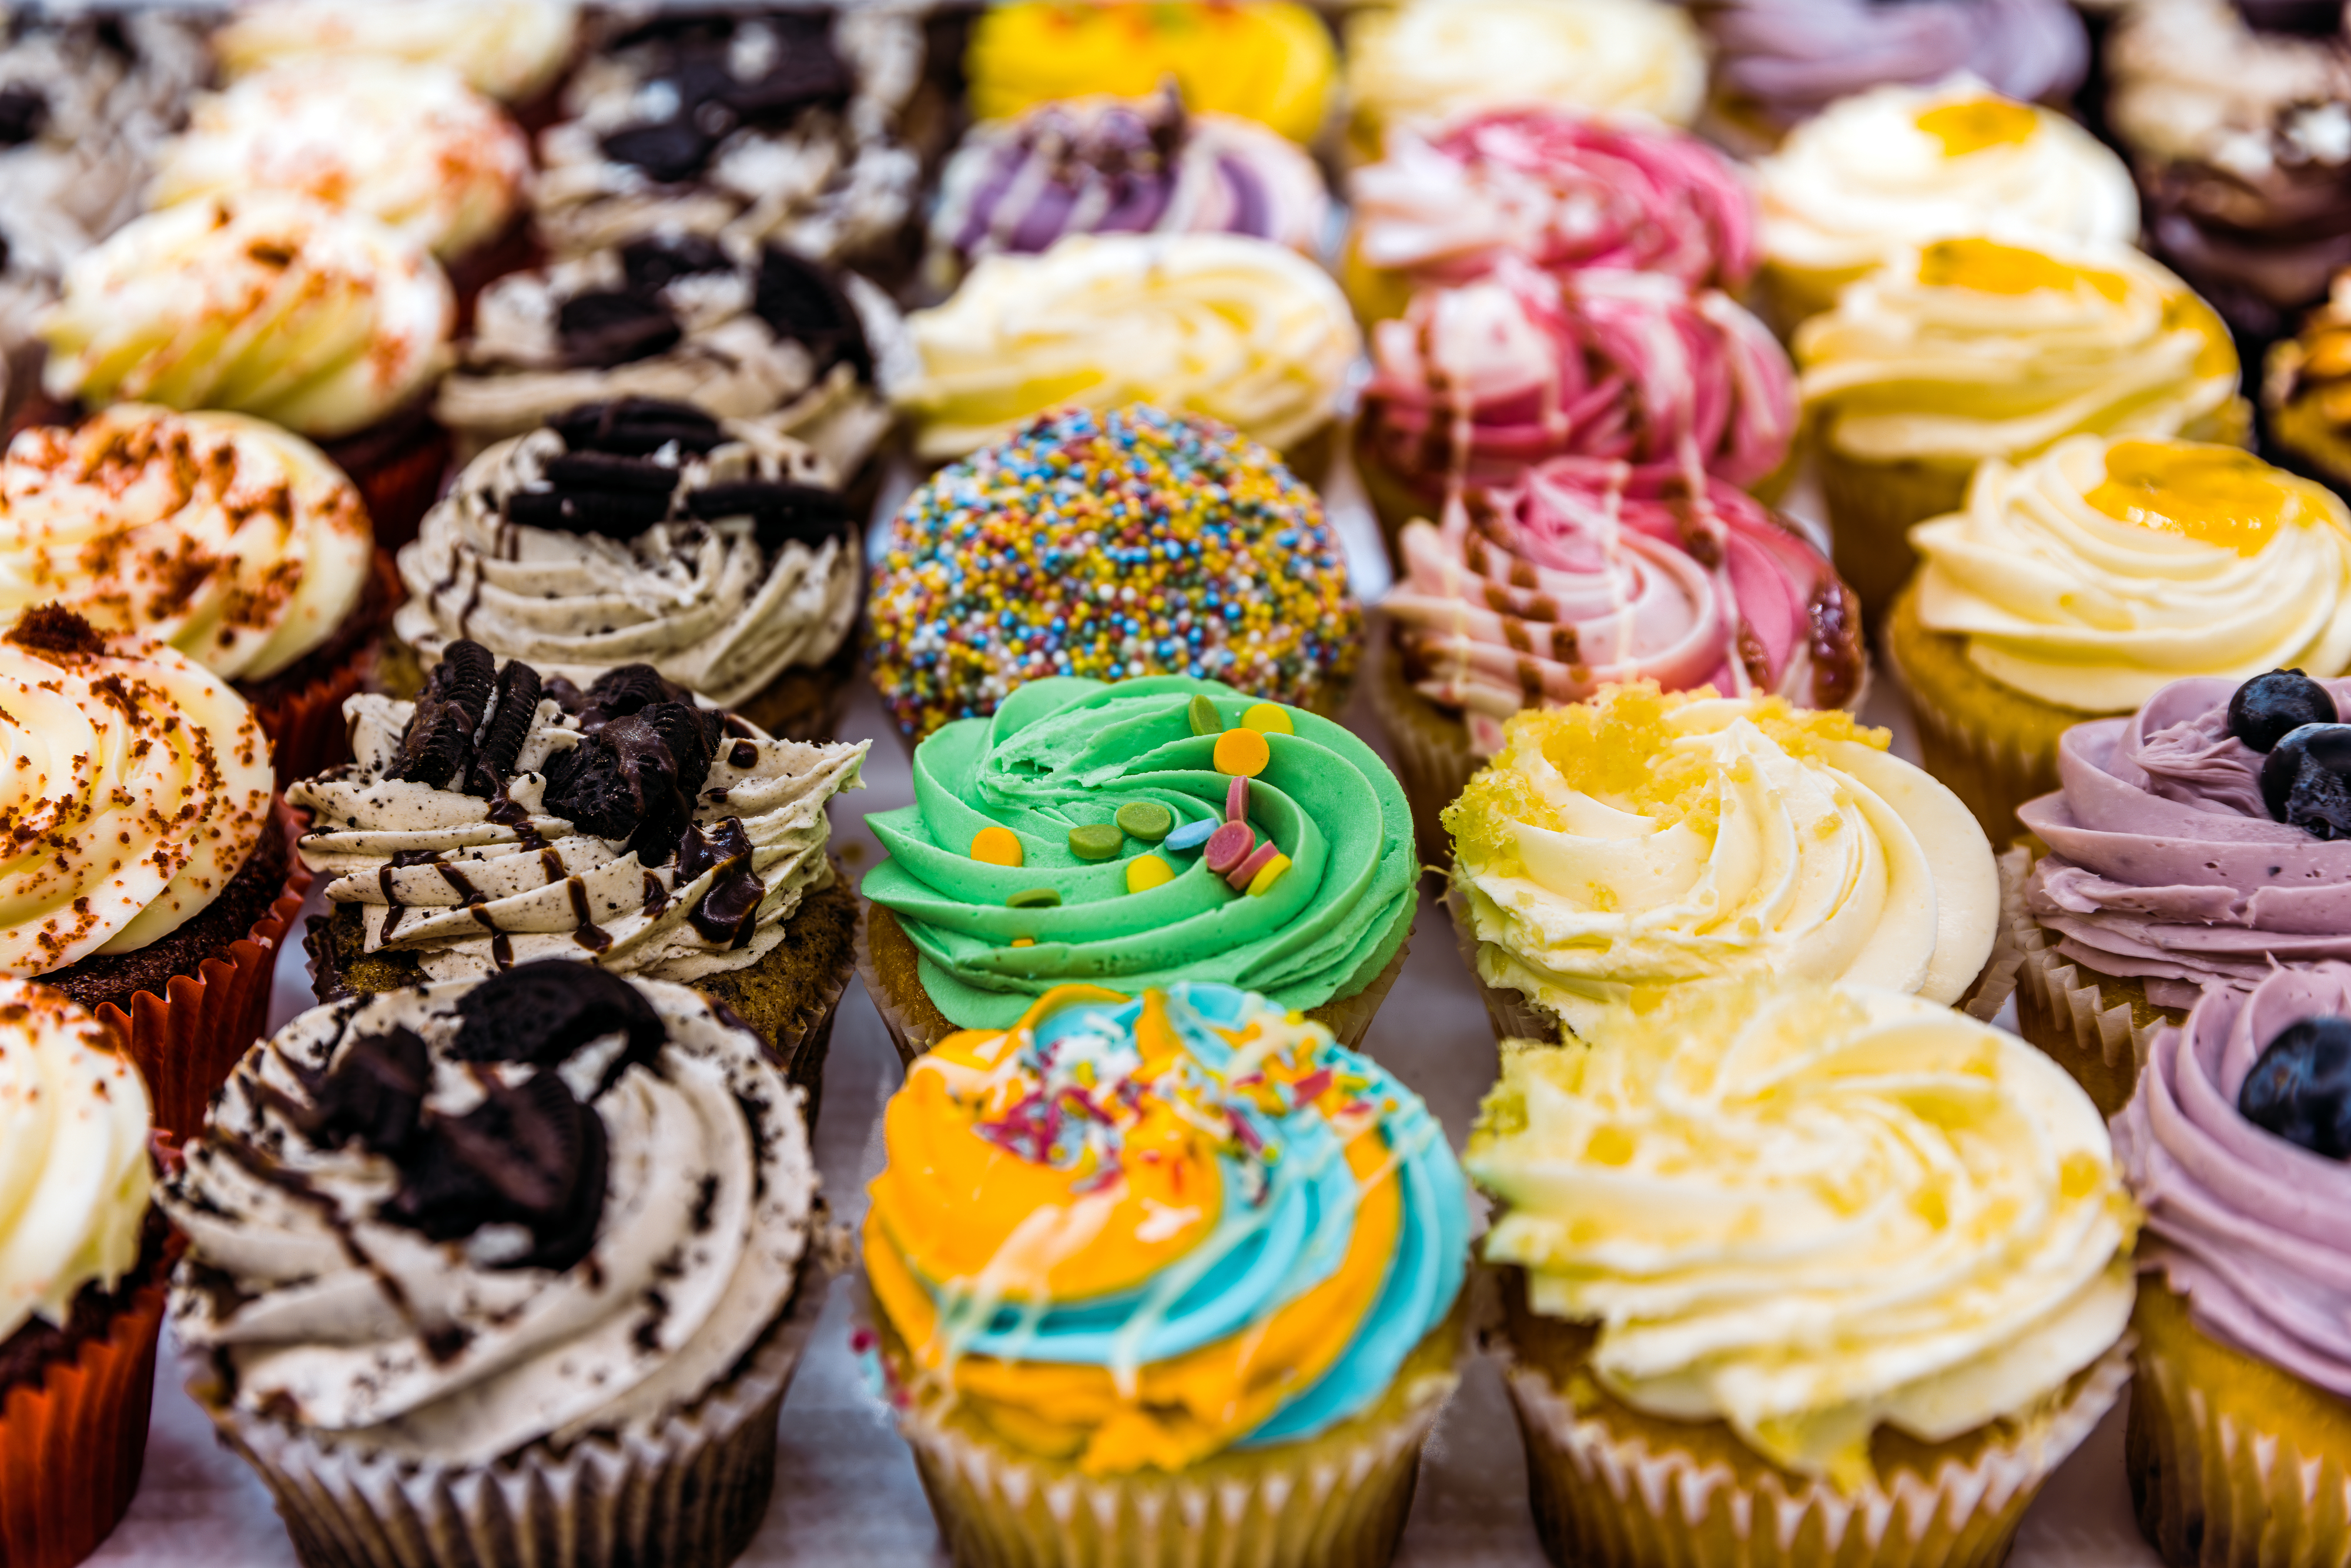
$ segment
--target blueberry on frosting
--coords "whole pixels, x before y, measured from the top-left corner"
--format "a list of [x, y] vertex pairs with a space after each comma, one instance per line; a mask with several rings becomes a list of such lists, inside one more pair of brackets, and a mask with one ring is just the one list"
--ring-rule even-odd
[[2324, 686], [2296, 668], [2272, 671], [2244, 683], [2231, 697], [2228, 711], [2229, 732], [2254, 751], [2271, 752], [2288, 733], [2305, 725], [2336, 723], [2337, 706]]
[[2351, 788], [2344, 776], [2351, 771], [2351, 724], [2313, 723], [2300, 726], [2278, 739], [2261, 767], [2260, 781], [2263, 800], [2273, 819], [2306, 831], [2321, 840], [2351, 838]]
[[2351, 1018], [2320, 1014], [2293, 1022], [2270, 1041], [2241, 1084], [2238, 1107], [2246, 1119], [2292, 1144], [2334, 1160], [2351, 1158]]

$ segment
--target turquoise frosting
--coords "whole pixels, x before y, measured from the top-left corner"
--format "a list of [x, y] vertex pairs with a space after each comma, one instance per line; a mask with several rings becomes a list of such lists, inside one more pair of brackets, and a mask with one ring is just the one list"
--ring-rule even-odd
[[[1113, 823], [1119, 807], [1138, 800], [1166, 805], [1177, 824], [1222, 821], [1230, 779], [1214, 768], [1215, 736], [1193, 733], [1188, 705], [1205, 695], [1229, 728], [1258, 701], [1218, 683], [1162, 675], [1112, 685], [1068, 676], [1034, 682], [1011, 693], [993, 716], [949, 723], [919, 746], [914, 759], [915, 804], [867, 819], [891, 857], [863, 879], [863, 895], [895, 915], [920, 953], [922, 982], [936, 1007], [959, 1028], [1009, 1028], [1036, 997], [1059, 984], [1092, 982], [1131, 993], [1188, 979], [1220, 981], [1259, 992], [1286, 1009], [1308, 1009], [1362, 989], [1392, 959], [1411, 931], [1418, 868], [1404, 793], [1387, 767], [1346, 728], [1299, 708], [1285, 708], [1295, 733], [1268, 735], [1269, 765], [1249, 785], [1249, 819], [1292, 863], [1264, 895], [1240, 894], [1204, 867], [1202, 855], [1127, 839], [1116, 859], [1089, 862], [1070, 851], [1071, 827]], [[973, 860], [973, 837], [991, 824], [1008, 829], [1021, 842], [1025, 863], [1013, 868]], [[1130, 894], [1126, 864], [1142, 854], [1158, 854], [1177, 874], [1158, 887]], [[1011, 908], [1007, 900], [1034, 889], [1051, 889], [1058, 906]]]

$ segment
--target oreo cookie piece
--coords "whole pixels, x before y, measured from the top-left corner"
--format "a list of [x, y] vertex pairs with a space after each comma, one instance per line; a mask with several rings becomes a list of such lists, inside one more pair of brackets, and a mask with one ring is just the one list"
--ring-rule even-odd
[[561, 434], [569, 450], [575, 453], [598, 452], [636, 456], [648, 455], [673, 443], [681, 453], [705, 454], [725, 442], [725, 434], [717, 419], [692, 405], [648, 398], [632, 397], [580, 405], [550, 420], [550, 425]]
[[418, 782], [442, 789], [468, 770], [474, 756], [473, 742], [486, 710], [496, 678], [496, 660], [486, 646], [467, 638], [448, 643], [416, 702], [399, 749], [384, 775], [389, 779]]
[[621, 246], [620, 256], [629, 292], [649, 298], [679, 277], [734, 272], [735, 265], [717, 242], [700, 235], [682, 234], [635, 238]]
[[684, 119], [623, 126], [600, 138], [599, 148], [609, 160], [636, 168], [655, 183], [672, 184], [690, 182], [702, 174], [720, 140]]
[[592, 1245], [604, 1202], [609, 1148], [600, 1115], [575, 1097], [559, 1073], [542, 1071], [517, 1086], [486, 1079], [482, 1103], [462, 1116], [431, 1116], [397, 1163], [402, 1183], [381, 1211], [382, 1218], [441, 1242], [469, 1237], [490, 1224], [513, 1224], [528, 1231], [533, 1245], [497, 1266], [566, 1270], [577, 1264]]
[[657, 300], [625, 290], [601, 290], [575, 295], [559, 306], [557, 325], [559, 342], [567, 363], [578, 368], [609, 368], [653, 357], [675, 346], [683, 338], [683, 328], [667, 308]]
[[634, 664], [614, 667], [598, 677], [588, 689], [589, 706], [611, 717], [630, 716], [656, 702], [691, 701], [686, 690], [664, 680], [652, 664]]
[[664, 1026], [651, 1004], [630, 983], [592, 965], [548, 958], [517, 966], [481, 983], [458, 1000], [460, 1027], [452, 1045], [453, 1053], [464, 1061], [525, 1062], [545, 1067], [557, 1067], [593, 1042], [616, 1033], [624, 1037], [624, 1046], [607, 1065], [596, 1093], [601, 1094], [631, 1063], [652, 1064], [666, 1037]]
[[47, 124], [49, 117], [49, 105], [47, 96], [36, 86], [27, 82], [15, 82], [0, 88], [0, 147], [14, 147], [34, 140]]
[[852, 303], [833, 275], [817, 264], [770, 244], [762, 248], [752, 308], [780, 339], [797, 340], [810, 350], [820, 375], [843, 361], [852, 365], [860, 380], [870, 384], [874, 378], [873, 356]]
[[465, 792], [481, 797], [492, 796], [515, 771], [515, 764], [537, 711], [541, 694], [541, 680], [534, 668], [520, 660], [510, 660], [497, 674], [493, 711], [479, 736]]
[[356, 1140], [367, 1148], [395, 1157], [407, 1151], [417, 1135], [423, 1097], [431, 1083], [431, 1066], [426, 1043], [410, 1029], [401, 1025], [381, 1034], [358, 1036], [350, 1040], [313, 1091], [311, 1105], [292, 1115], [305, 1135], [321, 1147], [342, 1147]]

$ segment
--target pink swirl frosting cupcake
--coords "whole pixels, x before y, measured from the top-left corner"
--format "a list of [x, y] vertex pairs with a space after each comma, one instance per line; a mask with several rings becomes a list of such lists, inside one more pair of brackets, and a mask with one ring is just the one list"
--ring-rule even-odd
[[1726, 695], [1775, 694], [1807, 708], [1840, 708], [1859, 695], [1864, 663], [1857, 601], [1820, 552], [1754, 498], [1715, 478], [1692, 486], [1678, 476], [1586, 459], [1561, 458], [1541, 465], [1510, 488], [1472, 491], [1436, 526], [1416, 520], [1403, 531], [1404, 579], [1384, 602], [1415, 689], [1437, 703], [1463, 710], [1479, 751], [1494, 750], [1501, 720], [1525, 706], [1578, 702], [1604, 685], [1648, 678], [1673, 691], [1709, 685]]
[[1415, 282], [1458, 283], [1477, 277], [1507, 254], [1557, 274], [1597, 268], [1660, 272], [1694, 287], [1742, 288], [1760, 261], [1753, 199], [1722, 156], [1692, 136], [1658, 128], [1608, 124], [1563, 110], [1527, 108], [1479, 114], [1430, 139], [1407, 129], [1390, 133], [1385, 161], [1359, 169], [1352, 178], [1358, 258], [1367, 267], [1407, 275]]

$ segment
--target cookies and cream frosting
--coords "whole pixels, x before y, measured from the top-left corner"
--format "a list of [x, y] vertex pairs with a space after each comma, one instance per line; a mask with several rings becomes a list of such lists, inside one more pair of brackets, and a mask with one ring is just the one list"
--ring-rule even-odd
[[1747, 983], [1691, 988], [1646, 1009], [1605, 1009], [1583, 1041], [1504, 1044], [1501, 1080], [1484, 1105], [1464, 1166], [1503, 1206], [1483, 1244], [1488, 1261], [1521, 1267], [1532, 1312], [1597, 1326], [1588, 1368], [1605, 1390], [1637, 1409], [1673, 1421], [1723, 1420], [1750, 1448], [1798, 1477], [1822, 1477], [1849, 1494], [1872, 1490], [1871, 1436], [1881, 1425], [1939, 1444], [2002, 1420], [2030, 1421], [2114, 1348], [2126, 1328], [2136, 1294], [2130, 1251], [2137, 1215], [2118, 1176], [2107, 1130], [2089, 1098], [2053, 1061], [2013, 1035], [1920, 998], [1859, 985]]
[[0, 824], [14, 852], [0, 880], [0, 974], [37, 977], [89, 955], [134, 952], [174, 930], [209, 905], [237, 873], [270, 822], [274, 785], [268, 743], [244, 701], [224, 682], [171, 646], [131, 632], [102, 635], [69, 611], [44, 605], [18, 616], [0, 636], [0, 754], [23, 759], [0, 776]]
[[152, 206], [256, 189], [289, 190], [378, 218], [404, 238], [423, 244], [442, 258], [455, 257], [498, 237], [517, 210], [531, 169], [528, 141], [494, 102], [471, 89], [452, 68], [358, 57], [300, 60], [245, 77], [225, 90], [195, 99], [187, 130], [162, 148], [148, 196]]
[[895, 402], [916, 423], [916, 449], [923, 457], [957, 457], [1011, 434], [1036, 415], [1071, 404], [1105, 412], [1134, 402], [1207, 415], [1275, 448], [1291, 445], [1330, 423], [1361, 343], [1350, 306], [1329, 273], [1289, 247], [1238, 235], [1071, 235], [1038, 256], [997, 255], [982, 259], [946, 303], [907, 318], [923, 371], [896, 392]]
[[822, 460], [768, 420], [716, 421], [690, 407], [636, 401], [570, 410], [553, 426], [494, 445], [468, 465], [399, 557], [409, 597], [394, 617], [394, 632], [431, 665], [450, 641], [465, 638], [584, 687], [616, 665], [643, 664], [722, 708], [739, 706], [789, 667], [822, 664], [841, 646], [859, 613], [862, 559], [857, 525]]
[[150, 1156], [151, 1105], [141, 1076], [96, 1016], [54, 989], [18, 978], [0, 978], [0, 1346], [33, 1321], [63, 1329], [85, 1288], [110, 1292], [138, 1265], [152, 1184]]
[[1933, 240], [1984, 235], [2020, 245], [2127, 246], [2138, 230], [2137, 193], [2120, 158], [2063, 114], [1999, 97], [1963, 75], [1930, 88], [1887, 84], [1844, 99], [1792, 131], [1778, 151], [1759, 162], [1756, 180], [1766, 258], [1786, 267], [1832, 273], [1867, 270]]
[[1999, 912], [1996, 871], [1987, 837], [1955, 795], [1918, 768], [1888, 755], [1886, 731], [1860, 729], [1844, 712], [1804, 712], [1777, 699], [1663, 693], [1647, 682], [1608, 688], [1584, 705], [1523, 711], [1506, 725], [1504, 747], [1443, 815], [1456, 852], [1452, 884], [1486, 984], [1520, 992], [1581, 1036], [1638, 988], [1740, 976], [1855, 982], [1952, 1002], [1975, 981], [1991, 950]]
[[290, 788], [287, 801], [312, 813], [314, 827], [297, 845], [305, 864], [329, 877], [329, 902], [360, 907], [366, 951], [413, 950], [431, 979], [476, 977], [545, 956], [575, 959], [635, 976], [684, 980], [754, 964], [776, 946], [806, 890], [831, 884], [826, 800], [854, 786], [869, 743], [815, 745], [766, 738], [740, 721], [698, 706], [642, 664], [611, 671], [585, 691], [513, 659], [500, 665], [479, 643], [450, 643], [414, 704], [365, 693], [346, 701], [355, 762]]
[[179, 1343], [212, 1355], [235, 1408], [357, 1450], [456, 1467], [484, 1465], [539, 1440], [561, 1446], [593, 1431], [625, 1440], [657, 1427], [726, 1379], [790, 1301], [810, 1244], [816, 1181], [798, 1091], [752, 1030], [685, 987], [540, 964], [479, 983], [446, 982], [310, 1009], [246, 1053], [161, 1198], [191, 1245], [171, 1301]]
[[1394, 1400], [1411, 1408], [1450, 1388], [1459, 1344], [1441, 1343], [1465, 1276], [1468, 1194], [1442, 1128], [1419, 1098], [1375, 1062], [1336, 1046], [1328, 1030], [1260, 997], [1215, 984], [1181, 983], [1135, 998], [1093, 986], [1064, 986], [1040, 998], [1008, 1028], [955, 1033], [916, 1061], [883, 1116], [886, 1165], [872, 1183], [862, 1248], [887, 1368], [910, 1403], [949, 1406], [1016, 1450], [1069, 1459], [1082, 1475], [1179, 1472], [1218, 1453], [1305, 1440]]
[[2225, 325], [2179, 279], [2137, 252], [2117, 246], [2092, 250], [2008, 245], [1981, 236], [1936, 241], [1845, 287], [1834, 309], [1806, 320], [1793, 338], [1802, 398], [1827, 444], [1855, 458], [1877, 465], [1920, 459], [2021, 458], [2071, 434], [2219, 437], [2242, 426], [2237, 354]]
[[350, 482], [310, 442], [246, 415], [207, 411], [182, 413], [148, 404], [122, 402], [74, 427], [37, 426], [18, 434], [0, 463], [0, 617], [50, 601], [64, 602], [102, 631], [142, 632], [169, 643], [217, 676], [265, 681], [328, 642], [359, 606], [372, 568], [372, 530], [362, 502]]
[[340, 0], [266, 0], [243, 5], [212, 36], [213, 49], [225, 75], [232, 79], [285, 64], [357, 56], [444, 66], [459, 70], [475, 89], [508, 103], [525, 102], [551, 85], [571, 57], [580, 25], [575, 0], [402, 0], [402, 4], [354, 5]]
[[2091, 715], [2131, 710], [2173, 679], [2199, 674], [2250, 676], [2273, 668], [2298, 667], [2324, 679], [2351, 665], [2351, 514], [2332, 492], [2231, 447], [2181, 441], [2116, 440], [2082, 434], [2018, 465], [1989, 459], [1979, 468], [1964, 511], [1914, 527], [1910, 538], [1923, 559], [1917, 583], [1917, 617], [1928, 630], [1964, 637], [1968, 660], [1995, 680], [2042, 701]]
[[428, 252], [371, 217], [333, 209], [291, 193], [260, 191], [190, 201], [136, 219], [68, 267], [61, 298], [40, 327], [49, 350], [43, 383], [51, 395], [97, 404], [128, 401], [247, 413], [319, 440], [352, 434], [390, 415], [423, 392], [445, 363], [455, 307], [448, 280]]

